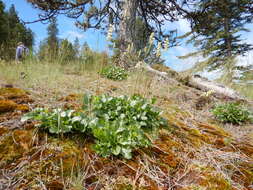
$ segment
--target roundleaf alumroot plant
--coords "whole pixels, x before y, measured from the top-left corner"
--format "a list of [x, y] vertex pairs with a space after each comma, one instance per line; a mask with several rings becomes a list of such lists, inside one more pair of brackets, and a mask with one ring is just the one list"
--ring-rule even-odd
[[244, 107], [237, 103], [228, 103], [221, 105], [217, 105], [212, 111], [212, 112], [216, 118], [220, 121], [224, 123], [241, 124], [247, 122], [253, 122], [253, 116], [251, 112]]
[[126, 97], [128, 96], [113, 97], [105, 95], [97, 96], [93, 96], [85, 95], [83, 101], [83, 111], [79, 112], [72, 110], [65, 111], [60, 109], [55, 109], [51, 111], [43, 108], [38, 108], [22, 117], [22, 122], [31, 119], [38, 121], [38, 127], [45, 129], [54, 134], [64, 133], [79, 132], [91, 135], [95, 140], [95, 145], [93, 146], [96, 152], [102, 156], [106, 157], [111, 155], [122, 156], [127, 159], [132, 158], [132, 151], [141, 147], [147, 147], [152, 144], [151, 139], [156, 136], [159, 127], [166, 125], [166, 121], [162, 119], [160, 111], [153, 106], [154, 100], [149, 101], [139, 96]]
[[145, 136], [144, 132], [139, 125], [135, 124], [130, 125], [126, 125], [123, 121], [119, 120], [110, 121], [106, 120], [99, 120], [99, 124], [95, 126], [92, 128], [92, 132], [94, 136], [96, 139], [96, 143], [94, 146], [95, 151], [101, 155], [105, 157], [112, 155], [119, 156], [117, 155], [122, 155], [124, 158], [129, 159], [132, 157], [132, 150], [136, 149], [138, 147], [147, 147], [151, 145], [151, 143], [149, 139]]
[[37, 127], [42, 128], [49, 131], [50, 133], [55, 134], [59, 134], [68, 133], [74, 131], [86, 132], [88, 128], [88, 118], [83, 113], [77, 112], [74, 110], [67, 110], [67, 111], [59, 109], [53, 109], [51, 112], [49, 109], [41, 108], [36, 108], [31, 112], [27, 114], [21, 118], [21, 121], [24, 122], [31, 119], [38, 121], [36, 125]]
[[155, 103], [155, 99], [148, 101], [140, 96], [136, 95], [129, 97], [125, 96], [113, 97], [105, 95], [99, 96], [92, 96], [92, 110], [97, 118], [104, 119], [109, 121], [113, 121], [119, 119], [125, 123], [125, 125], [137, 124], [145, 130], [154, 130], [158, 127], [164, 124], [160, 116], [161, 112], [156, 108], [152, 105]]
[[[132, 151], [138, 147], [147, 147], [151, 145], [151, 140], [147, 137], [150, 136], [155, 137], [160, 126], [165, 126], [167, 122], [161, 118], [161, 113], [158, 109], [153, 106], [155, 100], [148, 101], [141, 97], [136, 95], [131, 97], [123, 96], [117, 97], [113, 97], [105, 95], [100, 96], [94, 96], [90, 98], [91, 106], [92, 104], [91, 110], [94, 115], [93, 117], [97, 118], [98, 123], [92, 127], [93, 134], [97, 140], [96, 141], [95, 149], [99, 154], [103, 156], [114, 155], [122, 155], [126, 158], [131, 158]], [[84, 98], [86, 103], [88, 98]]]
[[128, 76], [128, 74], [126, 70], [120, 67], [109, 65], [111, 66], [108, 66], [104, 67], [100, 73], [102, 76], [112, 80], [116, 80], [120, 81], [125, 80]]

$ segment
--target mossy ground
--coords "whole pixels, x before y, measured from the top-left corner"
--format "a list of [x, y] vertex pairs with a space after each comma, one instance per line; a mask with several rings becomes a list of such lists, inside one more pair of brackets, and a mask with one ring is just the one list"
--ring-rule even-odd
[[[0, 89], [1, 101], [12, 101], [15, 108], [0, 114], [0, 189], [50, 189], [54, 190], [59, 189], [80, 190], [85, 188], [91, 190], [105, 189], [126, 190], [130, 189], [151, 190], [193, 190], [197, 189], [210, 190], [250, 189], [253, 183], [253, 139], [251, 135], [253, 131], [252, 126], [237, 126], [237, 131], [229, 130], [228, 126], [223, 126], [215, 121], [211, 116], [208, 109], [221, 100], [215, 99], [202, 105], [200, 109], [196, 108], [196, 104], [201, 96], [202, 92], [188, 87], [181, 84], [169, 85], [163, 82], [146, 78], [145, 74], [132, 74], [127, 81], [117, 82], [104, 79], [93, 73], [93, 74], [66, 76], [69, 80], [62, 87], [52, 88], [50, 84], [45, 84], [41, 81], [41, 89], [32, 87], [30, 95], [26, 92], [17, 88], [9, 89]], [[79, 109], [82, 99], [79, 94], [88, 93], [95, 94], [126, 95], [141, 94], [148, 98], [157, 97], [156, 105], [163, 110], [163, 117], [168, 120], [168, 128], [162, 129], [152, 148], [135, 150], [133, 160], [125, 160], [115, 157], [103, 158], [96, 155], [92, 148], [93, 141], [87, 137], [77, 134], [60, 135], [52, 136], [34, 127], [34, 123], [20, 123], [20, 118], [24, 112], [33, 107], [40, 106], [53, 107], [57, 106]], [[75, 86], [67, 86], [76, 80], [84, 86], [78, 90]], [[59, 93], [66, 85], [68, 89]], [[22, 86], [22, 82], [17, 81], [17, 85]], [[240, 138], [237, 137], [240, 130]]]

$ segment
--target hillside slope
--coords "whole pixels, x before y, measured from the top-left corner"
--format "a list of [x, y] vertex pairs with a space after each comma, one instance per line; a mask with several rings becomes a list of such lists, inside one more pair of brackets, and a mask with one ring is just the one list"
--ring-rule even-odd
[[[85, 188], [90, 190], [101, 189], [129, 190], [134, 189], [192, 190], [201, 189], [214, 190], [253, 189], [253, 126], [249, 124], [238, 126], [221, 124], [215, 120], [209, 110], [218, 103], [232, 101], [225, 98], [218, 98], [211, 95], [203, 99], [204, 92], [185, 85], [184, 81], [174, 83], [162, 80], [143, 71], [132, 73], [128, 80], [120, 82], [112, 81], [101, 77], [94, 72], [86, 72], [80, 73], [67, 67], [62, 68], [53, 75], [42, 65], [38, 65], [26, 71], [28, 76], [25, 80], [20, 78], [18, 73], [10, 79], [5, 76], [0, 76], [1, 85], [0, 92], [0, 138], [0, 189], [44, 189], [57, 190], [63, 189], [80, 190]], [[77, 134], [59, 135], [50, 135], [44, 131], [38, 130], [35, 126], [36, 122], [27, 122], [23, 123], [19, 120], [24, 113], [36, 107], [60, 107], [80, 109], [82, 95], [87, 92], [94, 94], [108, 94], [113, 96], [139, 94], [147, 98], [155, 97], [157, 100], [156, 104], [163, 112], [162, 116], [168, 120], [168, 127], [161, 129], [151, 148], [135, 149], [133, 159], [127, 160], [117, 157], [102, 158], [95, 153], [92, 148], [93, 140], [82, 135]], [[171, 77], [176, 77], [177, 73], [172, 72]], [[15, 87], [7, 85], [11, 81]], [[36, 70], [36, 75], [32, 72]]]

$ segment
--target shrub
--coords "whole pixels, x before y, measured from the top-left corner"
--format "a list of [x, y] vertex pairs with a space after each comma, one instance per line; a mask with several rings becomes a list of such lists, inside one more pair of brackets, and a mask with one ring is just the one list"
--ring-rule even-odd
[[252, 121], [252, 113], [242, 106], [237, 103], [226, 103], [228, 104], [219, 105], [215, 107], [212, 111], [212, 112], [216, 118], [220, 121], [225, 123], [240, 124], [246, 122]]
[[21, 120], [24, 121], [31, 119], [39, 121], [38, 127], [45, 129], [54, 134], [74, 132], [79, 132], [88, 134], [94, 137], [96, 142], [94, 146], [95, 151], [102, 156], [106, 157], [112, 155], [116, 156], [121, 155], [125, 158], [130, 159], [132, 155], [133, 150], [140, 147], [147, 147], [151, 145], [151, 141], [150, 137], [156, 133], [158, 127], [165, 125], [165, 121], [160, 116], [161, 112], [154, 108], [153, 105], [155, 100], [149, 101], [139, 96], [134, 96], [130, 97], [124, 96], [116, 97], [112, 97], [104, 95], [100, 96], [92, 96], [84, 95], [84, 110], [81, 112], [77, 112], [73, 110], [69, 110], [65, 111], [60, 109], [55, 109], [51, 111], [43, 108], [39, 108], [25, 115]]
[[100, 73], [103, 76], [109, 79], [114, 80], [120, 80], [118, 81], [125, 80], [127, 78], [128, 74], [126, 70], [120, 67], [112, 66], [106, 66], [108, 67], [104, 67]]

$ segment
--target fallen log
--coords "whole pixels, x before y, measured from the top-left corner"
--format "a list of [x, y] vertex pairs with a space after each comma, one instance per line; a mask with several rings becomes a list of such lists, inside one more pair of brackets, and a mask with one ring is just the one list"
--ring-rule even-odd
[[218, 97], [219, 98], [228, 98], [234, 100], [247, 100], [239, 94], [239, 93], [232, 89], [219, 83], [212, 81], [198, 75], [193, 75], [195, 76], [190, 77], [188, 82], [188, 86], [198, 89], [205, 92], [212, 91], [214, 96]]
[[[247, 101], [247, 100], [234, 90], [226, 86], [225, 86], [213, 81], [211, 81], [205, 78], [198, 75], [193, 75], [195, 76], [188, 77], [184, 80], [188, 80], [187, 81], [183, 83], [186, 84], [186, 85], [202, 91], [205, 92], [211, 91], [214, 96], [218, 98], [225, 98], [233, 100], [236, 100]], [[165, 80], [172, 82], [175, 82], [180, 83], [180, 80], [171, 78], [168, 73], [160, 71], [157, 70], [148, 65], [143, 62], [139, 62], [136, 66], [136, 68], [143, 69], [155, 75], [160, 77]]]
[[174, 84], [179, 82], [175, 79], [171, 77], [170, 76], [167, 72], [157, 71], [159, 70], [154, 69], [149, 65], [143, 62], [138, 62], [135, 67], [137, 69], [141, 69], [145, 70], [145, 71], [150, 73], [156, 76], [157, 78], [158, 76], [158, 80], [164, 80], [168, 82], [174, 83]]

